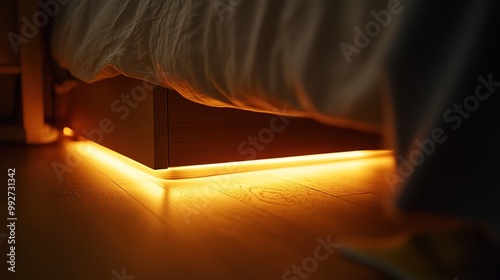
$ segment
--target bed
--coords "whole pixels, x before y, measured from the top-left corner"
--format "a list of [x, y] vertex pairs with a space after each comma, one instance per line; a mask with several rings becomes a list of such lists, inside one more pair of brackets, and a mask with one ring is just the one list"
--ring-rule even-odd
[[[203, 1], [74, 1], [59, 5], [52, 32], [52, 54], [55, 60], [81, 82], [61, 84], [61, 99], [68, 99], [68, 125], [87, 137], [150, 167], [159, 169], [189, 165], [386, 147], [382, 140], [391, 140], [397, 168], [384, 174], [389, 188], [398, 192], [395, 203], [398, 210], [449, 216], [486, 226], [497, 236], [500, 232], [498, 209], [500, 177], [498, 171], [500, 155], [500, 104], [498, 67], [499, 63], [498, 20], [499, 2], [492, 0], [454, 2], [448, 1], [273, 1], [225, 0]], [[260, 143], [248, 150], [251, 139], [259, 139]], [[276, 123], [288, 124], [283, 130]]]
[[382, 148], [382, 101], [384, 89], [381, 67], [381, 57], [390, 32], [373, 42], [374, 46], [348, 58], [339, 46], [339, 41], [352, 42], [355, 32], [344, 32], [371, 19], [370, 10], [385, 7], [384, 1], [364, 1], [356, 5], [324, 0], [310, 4], [305, 1], [73, 1], [61, 5], [52, 27], [51, 52], [56, 62], [82, 83], [74, 83], [68, 95], [67, 125], [82, 134], [149, 167], [157, 169], [179, 166], [366, 149]]

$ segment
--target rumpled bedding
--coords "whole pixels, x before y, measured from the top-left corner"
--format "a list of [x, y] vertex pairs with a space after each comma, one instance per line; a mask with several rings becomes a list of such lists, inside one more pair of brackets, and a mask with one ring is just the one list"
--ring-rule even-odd
[[[320, 0], [308, 1], [224, 0], [202, 1], [197, 0], [151, 1], [123, 0], [87, 1], [74, 0], [62, 6], [53, 23], [51, 48], [54, 59], [80, 81], [91, 82], [120, 75], [144, 80], [175, 90], [187, 99], [210, 106], [231, 107], [261, 112], [288, 114], [313, 118], [328, 123], [379, 132], [382, 122], [382, 90], [379, 82], [383, 74], [382, 59], [392, 32], [397, 26], [398, 14], [393, 14], [385, 20], [386, 24], [373, 37], [357, 38], [356, 28], [364, 29], [367, 23], [375, 20], [373, 13], [387, 8], [387, 1], [342, 1]], [[367, 46], [356, 48], [355, 39]]]

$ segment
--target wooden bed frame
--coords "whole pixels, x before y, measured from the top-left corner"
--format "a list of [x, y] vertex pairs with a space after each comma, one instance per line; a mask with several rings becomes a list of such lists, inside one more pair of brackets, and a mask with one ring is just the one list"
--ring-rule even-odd
[[68, 94], [61, 98], [67, 98], [66, 106], [67, 118], [63, 125], [70, 127], [77, 133], [153, 169], [238, 161], [356, 150], [381, 149], [381, 135], [325, 125], [309, 119], [287, 117], [227, 108], [218, 108], [205, 106], [187, 100], [174, 91], [122, 76], [89, 84], [81, 83]]

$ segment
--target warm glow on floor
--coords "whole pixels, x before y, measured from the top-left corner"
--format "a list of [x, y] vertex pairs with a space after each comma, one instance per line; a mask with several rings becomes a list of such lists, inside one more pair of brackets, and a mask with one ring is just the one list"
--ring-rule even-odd
[[169, 199], [196, 213], [201, 209], [205, 209], [207, 204], [222, 207], [234, 199], [258, 205], [275, 213], [281, 211], [286, 215], [290, 208], [299, 205], [313, 205], [317, 203], [326, 207], [337, 207], [323, 204], [316, 191], [333, 196], [365, 195], [370, 192], [370, 198], [379, 197], [389, 197], [392, 192], [384, 176], [385, 172], [391, 171], [394, 163], [392, 156], [383, 156], [373, 157], [369, 156], [360, 158], [353, 158], [348, 160], [334, 161], [328, 163], [308, 164], [227, 174], [178, 180], [158, 180], [157, 183], [162, 185], [168, 192]]
[[67, 147], [71, 152], [75, 152], [82, 156], [83, 159], [91, 163], [121, 186], [129, 186], [128, 191], [133, 192], [135, 196], [141, 197], [147, 201], [150, 207], [157, 209], [162, 209], [165, 195], [165, 189], [152, 181], [156, 179], [146, 172], [147, 167], [144, 166], [131, 164], [132, 161], [121, 155], [85, 139], [84, 141], [67, 142]]
[[[165, 215], [165, 211], [178, 211], [183, 219], [206, 208], [208, 204], [222, 206], [232, 202], [234, 197], [249, 199], [252, 195], [261, 203], [266, 201], [272, 205], [292, 205], [304, 203], [304, 198], [310, 196], [309, 186], [313, 186], [316, 190], [336, 196], [359, 194], [370, 192], [375, 193], [390, 192], [389, 188], [380, 188], [386, 184], [383, 173], [393, 168], [393, 160], [391, 151], [358, 151], [253, 161], [241, 163], [233, 163], [173, 168], [173, 173], [168, 170], [153, 170], [126, 157], [90, 141], [66, 141], [66, 147], [70, 152], [80, 154], [84, 160], [93, 165], [127, 192], [149, 207], [157, 214]], [[179, 179], [173, 180], [163, 179], [168, 176]]]
[[119, 154], [94, 143], [90, 141], [78, 141], [73, 143], [75, 143], [77, 152], [86, 158], [94, 160], [100, 163], [100, 166], [111, 166], [118, 172], [125, 174], [129, 177], [137, 179], [143, 179], [147, 178], [148, 174], [146, 167], [142, 168], [137, 168], [140, 166], [135, 166], [128, 162], [127, 158]]

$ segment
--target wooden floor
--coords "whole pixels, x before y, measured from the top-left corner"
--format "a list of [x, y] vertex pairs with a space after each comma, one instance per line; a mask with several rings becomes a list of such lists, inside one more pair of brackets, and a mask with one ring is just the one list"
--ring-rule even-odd
[[[383, 203], [392, 194], [385, 180], [384, 172], [393, 169], [391, 157], [368, 158], [328, 164], [258, 171], [196, 179], [176, 180], [155, 180], [115, 164], [107, 164], [91, 155], [79, 156], [77, 142], [66, 141], [46, 146], [1, 145], [1, 172], [7, 173], [8, 168], [16, 168], [16, 273], [6, 271], [7, 242], [5, 238], [0, 239], [2, 268], [1, 279], [112, 279], [143, 280], [170, 279], [305, 279], [293, 274], [282, 275], [294, 265], [309, 265], [306, 279], [387, 279], [384, 275], [344, 258], [335, 251], [330, 254], [325, 250], [319, 251], [329, 257], [325, 261], [312, 261], [320, 240], [330, 239], [342, 245], [350, 240], [381, 240], [410, 231], [428, 227], [433, 223], [426, 220], [391, 218], [384, 210]], [[52, 165], [59, 163], [69, 165], [60, 182]], [[1, 193], [2, 208], [6, 207], [6, 188]], [[6, 221], [6, 211], [2, 209], [2, 220]], [[0, 234], [7, 232], [3, 225]]]

